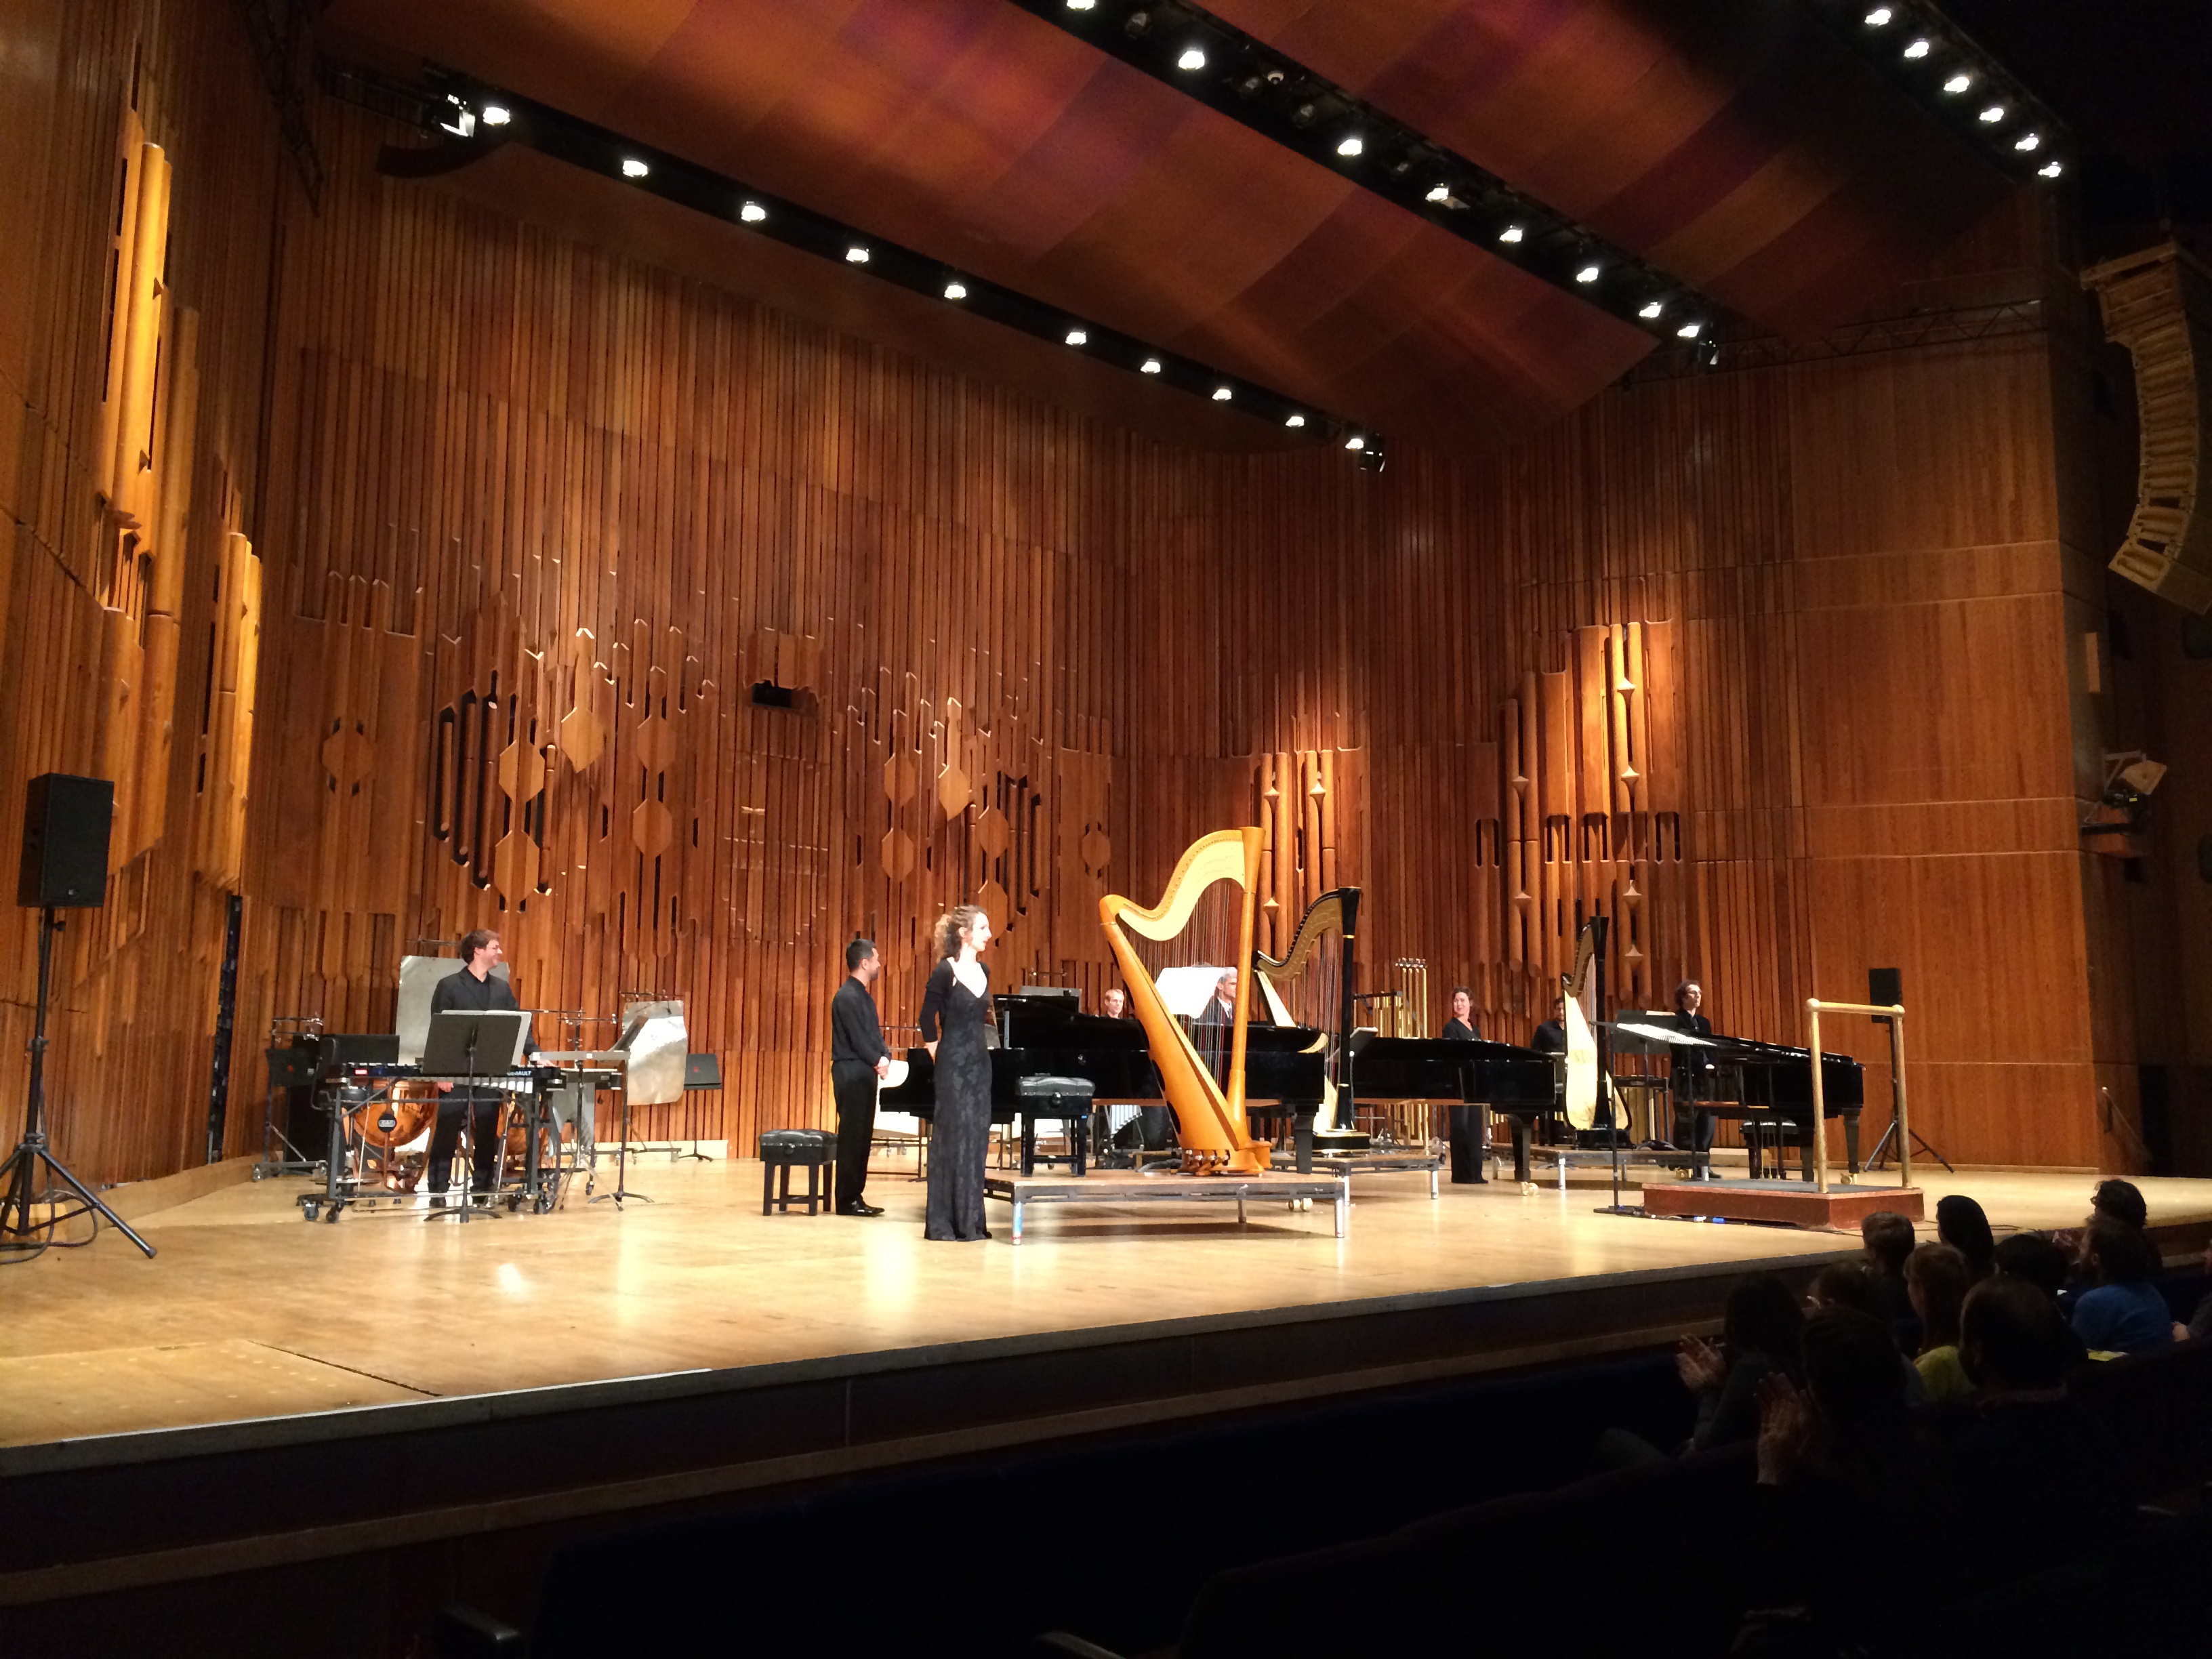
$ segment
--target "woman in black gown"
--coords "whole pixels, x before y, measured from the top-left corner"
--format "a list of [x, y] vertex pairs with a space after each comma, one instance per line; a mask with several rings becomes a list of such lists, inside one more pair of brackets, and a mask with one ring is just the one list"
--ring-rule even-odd
[[934, 933], [939, 960], [927, 987], [919, 1018], [920, 1033], [934, 1061], [934, 1113], [928, 1169], [926, 1239], [969, 1242], [990, 1238], [984, 1224], [982, 1188], [990, 1123], [991, 1067], [985, 1037], [990, 1009], [988, 973], [978, 957], [993, 936], [988, 917], [977, 906], [960, 905], [940, 918]]
[[[1459, 1184], [1487, 1184], [1484, 1167], [1484, 1118], [1486, 1108], [1478, 1104], [1455, 1103], [1449, 1107], [1449, 1140], [1452, 1182]], [[1448, 1041], [1480, 1041], [1480, 1032], [1468, 986], [1455, 987], [1450, 997], [1451, 1016], [1443, 1029], [1442, 1038]]]

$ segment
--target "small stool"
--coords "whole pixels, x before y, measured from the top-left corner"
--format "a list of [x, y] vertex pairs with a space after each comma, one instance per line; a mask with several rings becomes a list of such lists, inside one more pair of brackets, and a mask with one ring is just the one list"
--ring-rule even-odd
[[[760, 1153], [763, 1166], [763, 1214], [787, 1209], [792, 1204], [804, 1202], [810, 1215], [816, 1214], [817, 1203], [825, 1213], [832, 1207], [828, 1168], [836, 1157], [836, 1138], [833, 1132], [817, 1129], [780, 1129], [765, 1131], [760, 1135]], [[805, 1166], [808, 1174], [804, 1197], [794, 1197], [790, 1191], [791, 1170], [795, 1166]]]
[[[1020, 1171], [1024, 1176], [1031, 1175], [1039, 1163], [1066, 1163], [1073, 1176], [1079, 1178], [1085, 1174], [1085, 1148], [1092, 1104], [1092, 1084], [1086, 1079], [1038, 1076], [1022, 1079], [1020, 1086], [1023, 1127]], [[1040, 1156], [1036, 1150], [1036, 1124], [1040, 1118], [1060, 1121], [1066, 1128], [1069, 1151], [1066, 1156]]]

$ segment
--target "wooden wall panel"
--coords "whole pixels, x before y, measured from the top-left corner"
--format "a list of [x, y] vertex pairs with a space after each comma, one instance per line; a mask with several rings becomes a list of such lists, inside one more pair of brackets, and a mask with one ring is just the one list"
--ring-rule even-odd
[[[828, 1116], [825, 1011], [853, 933], [881, 942], [886, 1020], [912, 1020], [936, 913], [980, 894], [1001, 914], [997, 973], [1103, 989], [1111, 973], [1095, 909], [1108, 890], [1150, 902], [1196, 835], [1267, 815], [1271, 780], [1291, 786], [1269, 877], [1284, 927], [1326, 884], [1364, 885], [1363, 960], [1423, 957], [1435, 995], [1468, 982], [1491, 1034], [1525, 1038], [1587, 913], [1617, 914], [1615, 986], [1646, 1004], [1695, 975], [1725, 1030], [1796, 1041], [1805, 995], [1856, 996], [1868, 965], [1904, 965], [1929, 1115], [1954, 1158], [2075, 1164], [2096, 1157], [2090, 1045], [2057, 1008], [2089, 997], [2070, 854], [2067, 704], [2042, 340], [1619, 388], [1496, 460], [1458, 466], [1400, 440], [1379, 479], [1326, 450], [1255, 458], [1182, 452], [913, 362], [373, 170], [376, 125], [322, 103], [312, 113], [330, 179], [319, 213], [277, 187], [267, 131], [237, 137], [254, 167], [158, 107], [145, 118], [174, 166], [179, 296], [204, 312], [180, 707], [208, 696], [213, 578], [230, 535], [250, 536], [264, 596], [239, 884], [247, 901], [232, 1151], [258, 1131], [258, 1037], [273, 1013], [370, 1030], [389, 1023], [398, 957], [484, 922], [503, 929], [526, 1002], [605, 1018], [636, 991], [680, 994], [727, 1087], [645, 1115], [647, 1133], [731, 1139]], [[75, 938], [66, 1064], [83, 1113], [68, 1149], [109, 1176], [185, 1162], [199, 1119], [223, 865], [199, 856], [198, 742], [177, 742], [168, 762], [167, 829], [117, 874], [117, 902]], [[88, 449], [98, 431], [85, 345], [6, 372], [29, 388], [8, 641], [41, 665], [2, 782], [90, 752], [88, 687], [100, 661]], [[36, 295], [54, 330], [0, 329], [0, 342], [90, 338], [105, 319], [78, 291], [102, 243], [80, 205], [72, 265], [0, 287]], [[277, 221], [218, 247], [204, 216], [210, 180], [246, 175]], [[89, 189], [116, 130], [83, 115], [55, 200]], [[1158, 962], [1225, 956], [1231, 908], [1218, 896]], [[115, 0], [86, 53], [112, 63], [131, 9]], [[278, 235], [273, 286], [237, 266]]]

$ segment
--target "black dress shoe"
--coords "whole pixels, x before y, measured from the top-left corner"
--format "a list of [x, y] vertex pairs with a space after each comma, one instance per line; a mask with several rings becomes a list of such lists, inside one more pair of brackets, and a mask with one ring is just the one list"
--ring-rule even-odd
[[836, 1214], [860, 1217], [871, 1217], [884, 1213], [881, 1207], [870, 1205], [863, 1201], [857, 1201], [838, 1206]]

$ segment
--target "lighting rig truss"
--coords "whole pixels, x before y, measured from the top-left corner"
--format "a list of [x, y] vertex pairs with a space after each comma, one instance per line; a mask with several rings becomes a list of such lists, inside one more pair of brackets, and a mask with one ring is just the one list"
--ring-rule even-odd
[[1994, 56], [1935, 6], [1914, 0], [1874, 4], [1873, 0], [1812, 0], [1813, 11], [1922, 106], [2009, 173], [2056, 180], [2065, 173], [2075, 149], [2069, 134], [2053, 112]]
[[1371, 472], [1382, 470], [1381, 433], [990, 281], [552, 107], [443, 70], [431, 70], [427, 86], [409, 85], [360, 67], [325, 64], [321, 80], [331, 95], [443, 137], [428, 149], [387, 149], [380, 164], [386, 173], [420, 177], [454, 171], [508, 143], [517, 143], [739, 228], [1073, 350], [1098, 362], [1291, 429], [1307, 442], [1337, 441]]
[[1694, 289], [1510, 185], [1501, 179], [1212, 14], [1179, 0], [1011, 0], [1021, 9], [1303, 156], [1564, 291], [1663, 339], [1696, 340], [1710, 329], [1721, 307]]

